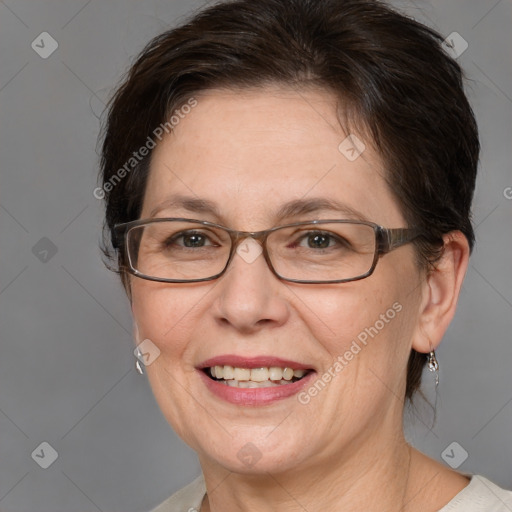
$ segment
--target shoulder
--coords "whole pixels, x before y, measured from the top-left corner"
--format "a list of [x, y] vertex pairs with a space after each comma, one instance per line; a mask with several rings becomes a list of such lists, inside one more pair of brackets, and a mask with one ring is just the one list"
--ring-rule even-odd
[[199, 512], [206, 490], [204, 479], [202, 474], [189, 484], [176, 492], [166, 500], [155, 508], [152, 512]]
[[468, 485], [457, 494], [449, 503], [439, 510], [439, 512], [508, 512], [512, 511], [512, 491], [506, 490], [498, 486], [481, 475], [473, 475]]
[[[452, 500], [439, 510], [439, 512], [512, 512], [512, 491], [503, 489], [481, 475], [472, 475], [468, 485], [459, 492]], [[199, 512], [206, 490], [203, 474], [192, 482], [175, 493], [169, 498], [151, 512]]]

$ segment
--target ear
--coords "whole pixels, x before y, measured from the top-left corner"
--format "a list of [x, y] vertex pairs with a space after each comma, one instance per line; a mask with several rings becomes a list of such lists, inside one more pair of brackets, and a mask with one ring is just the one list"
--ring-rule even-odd
[[435, 267], [426, 277], [426, 281], [423, 288], [423, 296], [419, 313], [418, 321], [413, 338], [412, 348], [421, 353], [427, 353], [438, 347], [455, 313], [460, 291], [466, 272], [469, 260], [469, 245], [465, 236], [459, 231], [453, 231], [443, 236], [444, 246], [441, 258], [436, 262]]

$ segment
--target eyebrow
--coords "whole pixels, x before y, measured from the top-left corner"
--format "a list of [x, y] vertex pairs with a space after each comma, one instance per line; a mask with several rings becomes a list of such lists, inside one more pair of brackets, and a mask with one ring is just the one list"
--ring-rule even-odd
[[[332, 199], [317, 197], [306, 199], [298, 199], [285, 203], [273, 214], [277, 221], [282, 221], [283, 219], [325, 211], [332, 211], [342, 215], [347, 219], [365, 221], [369, 220], [364, 214], [342, 202]], [[176, 194], [171, 197], [153, 209], [150, 214], [151, 219], [158, 213], [164, 210], [178, 208], [192, 213], [207, 214], [212, 215], [218, 219], [223, 218], [216, 204], [210, 200]]]
[[149, 217], [151, 218], [161, 211], [168, 209], [177, 208], [189, 211], [195, 213], [211, 214], [217, 217], [221, 217], [220, 213], [215, 203], [211, 201], [204, 199], [175, 194], [153, 209], [150, 213]]
[[345, 218], [354, 220], [369, 221], [364, 214], [342, 202], [332, 199], [322, 198], [301, 199], [294, 200], [284, 204], [280, 208], [275, 215], [279, 220], [286, 218], [324, 211], [334, 211], [337, 213], [342, 214]]

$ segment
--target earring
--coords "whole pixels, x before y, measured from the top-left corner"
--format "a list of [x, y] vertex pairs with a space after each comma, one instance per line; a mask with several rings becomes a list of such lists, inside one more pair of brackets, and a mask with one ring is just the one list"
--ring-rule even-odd
[[[133, 352], [135, 359], [135, 368], [138, 374], [140, 375], [144, 375], [144, 372], [145, 373], [141, 364], [142, 359], [143, 355], [141, 351], [138, 346], [137, 346]], [[140, 342], [139, 335], [139, 331], [137, 323], [134, 320], [134, 337], [138, 345]]]
[[141, 353], [140, 349], [136, 348], [134, 352], [135, 362], [135, 368], [139, 375], [144, 375], [145, 372], [144, 371], [140, 362], [139, 357], [142, 357], [142, 353]]
[[436, 387], [438, 386], [439, 382], [439, 364], [435, 354], [435, 351], [432, 349], [428, 355], [427, 358], [427, 365], [430, 372], [435, 372], [435, 383]]

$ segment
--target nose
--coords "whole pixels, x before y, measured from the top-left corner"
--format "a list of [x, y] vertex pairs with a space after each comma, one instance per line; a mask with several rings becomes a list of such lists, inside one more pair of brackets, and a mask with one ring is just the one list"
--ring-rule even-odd
[[256, 332], [265, 327], [279, 326], [285, 323], [289, 316], [289, 305], [283, 293], [285, 286], [272, 272], [268, 266], [262, 253], [262, 245], [250, 237], [240, 241], [228, 268], [217, 284], [215, 291], [217, 295], [213, 307], [213, 313], [219, 323], [231, 326], [238, 331], [245, 334]]

